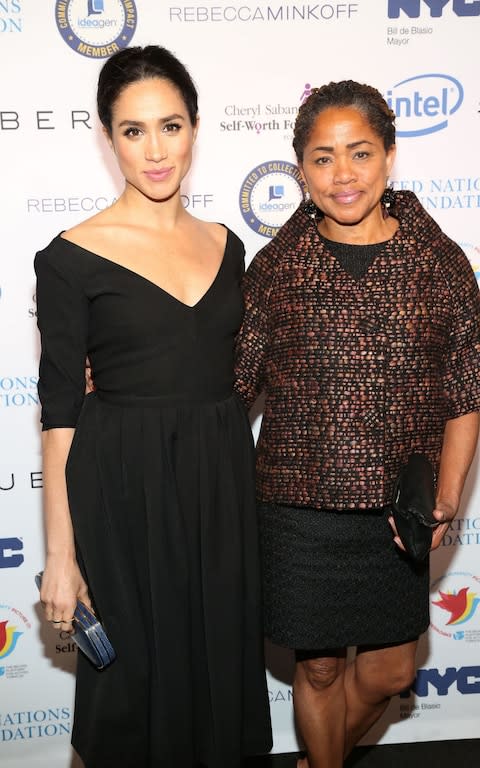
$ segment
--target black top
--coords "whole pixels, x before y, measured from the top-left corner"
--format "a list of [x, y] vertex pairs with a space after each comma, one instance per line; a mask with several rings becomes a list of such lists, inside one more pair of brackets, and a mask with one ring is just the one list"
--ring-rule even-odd
[[324, 244], [326, 248], [337, 260], [343, 269], [356, 279], [360, 279], [365, 275], [376, 256], [385, 250], [386, 242], [362, 245], [337, 242], [320, 235], [320, 239]]
[[75, 426], [84, 400], [86, 355], [90, 358], [97, 392], [111, 400], [133, 397], [164, 397], [169, 401], [215, 400], [230, 396], [233, 386], [233, 343], [241, 322], [243, 309], [239, 286], [244, 270], [244, 247], [236, 235], [228, 229], [224, 256], [216, 277], [202, 298], [192, 308], [132, 270], [57, 236], [47, 248], [36, 255], [35, 268], [38, 278], [37, 301], [42, 344], [39, 387], [43, 429]]

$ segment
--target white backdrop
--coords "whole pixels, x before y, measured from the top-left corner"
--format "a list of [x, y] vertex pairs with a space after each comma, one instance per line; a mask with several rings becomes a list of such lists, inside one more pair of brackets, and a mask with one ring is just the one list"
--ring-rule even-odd
[[[156, 0], [0, 0], [0, 211], [0, 761], [6, 767], [69, 768], [71, 757], [69, 742], [72, 719], [75, 649], [42, 622], [33, 578], [44, 562], [41, 510], [42, 483], [36, 384], [38, 347], [35, 319], [33, 255], [59, 232], [113, 202], [122, 185], [99, 129], [94, 106], [97, 75], [105, 55], [126, 44], [160, 43], [174, 51], [190, 68], [200, 92], [201, 127], [194, 164], [183, 193], [185, 205], [197, 216], [227, 223], [245, 242], [249, 261], [296, 207], [301, 197], [291, 144], [292, 126], [298, 107], [312, 86], [348, 77], [377, 86], [398, 113], [398, 158], [394, 173], [395, 187], [413, 189], [446, 232], [463, 246], [480, 277], [480, 188], [478, 46], [480, 38], [480, 0], [360, 0], [351, 3], [266, 0]], [[415, 689], [396, 699], [365, 743], [411, 741], [477, 737], [480, 712], [480, 565], [480, 490], [476, 460], [460, 512], [441, 548], [432, 558], [432, 629], [422, 638]], [[291, 656], [277, 649], [268, 649], [268, 673], [276, 752], [296, 750], [291, 701]]]

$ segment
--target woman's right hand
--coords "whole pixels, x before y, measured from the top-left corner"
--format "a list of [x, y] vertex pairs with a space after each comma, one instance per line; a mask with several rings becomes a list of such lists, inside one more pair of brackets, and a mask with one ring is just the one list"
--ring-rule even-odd
[[76, 560], [68, 560], [55, 556], [49, 556], [43, 573], [40, 594], [40, 599], [44, 606], [46, 619], [51, 622], [54, 628], [63, 631], [70, 632], [74, 629], [72, 623], [76, 606], [79, 600], [91, 609], [91, 603], [86, 582], [82, 576]]

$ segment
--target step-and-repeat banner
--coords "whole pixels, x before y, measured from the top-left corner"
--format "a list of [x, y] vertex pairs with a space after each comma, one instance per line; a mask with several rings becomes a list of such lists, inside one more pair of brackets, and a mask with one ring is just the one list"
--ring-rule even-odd
[[[392, 179], [396, 188], [413, 190], [446, 232], [461, 244], [480, 277], [479, 209], [480, 205], [480, 86], [479, 82], [480, 0], [360, 0], [353, 2], [275, 0], [0, 0], [0, 715], [0, 760], [4, 767], [68, 768], [71, 764], [70, 740], [76, 650], [68, 636], [56, 633], [42, 621], [33, 575], [44, 565], [44, 541], [41, 510], [42, 482], [37, 384], [38, 347], [33, 256], [58, 233], [111, 204], [123, 184], [99, 128], [95, 110], [96, 79], [104, 58], [124, 45], [158, 43], [171, 49], [187, 64], [199, 88], [201, 121], [194, 163], [183, 192], [184, 205], [196, 216], [226, 223], [245, 241], [249, 261], [300, 203], [302, 193], [291, 144], [293, 126], [299, 106], [314, 86], [348, 77], [377, 86], [398, 115], [398, 158]], [[468, 482], [461, 510], [431, 562], [431, 627], [421, 642], [414, 688], [396, 699], [364, 743], [387, 743], [477, 737], [480, 714], [480, 486], [476, 461]], [[268, 647], [268, 677], [276, 753], [297, 749], [292, 713], [291, 655], [284, 651]]]

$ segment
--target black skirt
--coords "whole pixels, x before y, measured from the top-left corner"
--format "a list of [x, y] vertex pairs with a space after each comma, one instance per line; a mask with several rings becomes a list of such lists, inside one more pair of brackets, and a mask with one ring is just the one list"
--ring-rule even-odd
[[191, 768], [198, 761], [212, 768], [240, 768], [243, 756], [271, 749], [270, 720], [263, 654], [260, 563], [255, 503], [253, 439], [245, 410], [235, 396], [222, 401], [165, 405], [112, 404], [94, 393], [87, 397], [75, 435], [67, 467], [68, 488], [78, 552], [95, 604], [116, 652], [117, 660], [99, 673], [81, 653], [78, 657], [75, 714], [72, 743], [88, 768]]
[[265, 633], [274, 643], [298, 650], [342, 648], [356, 646], [384, 645], [412, 641], [429, 627], [429, 563], [415, 564], [393, 543], [393, 534], [388, 522], [389, 507], [373, 510], [329, 511], [259, 503], [259, 513], [263, 560]]

